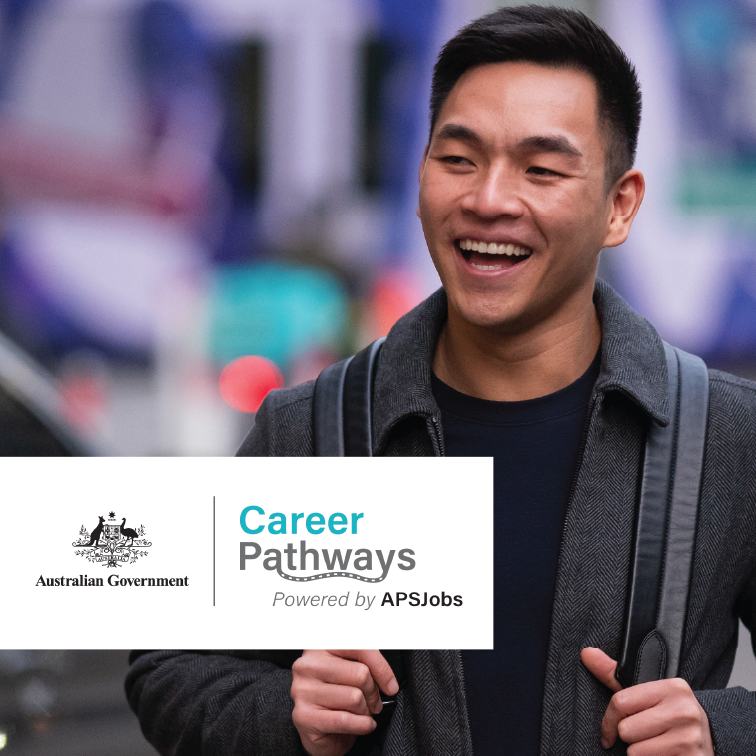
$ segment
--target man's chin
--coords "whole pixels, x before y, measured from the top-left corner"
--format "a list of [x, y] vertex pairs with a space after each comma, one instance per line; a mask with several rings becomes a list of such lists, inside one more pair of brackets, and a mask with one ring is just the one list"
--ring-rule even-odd
[[500, 297], [497, 301], [465, 301], [454, 307], [456, 316], [469, 327], [477, 329], [494, 331], [499, 332], [503, 331], [518, 330], [518, 323], [523, 322], [523, 313], [510, 302], [504, 307]]

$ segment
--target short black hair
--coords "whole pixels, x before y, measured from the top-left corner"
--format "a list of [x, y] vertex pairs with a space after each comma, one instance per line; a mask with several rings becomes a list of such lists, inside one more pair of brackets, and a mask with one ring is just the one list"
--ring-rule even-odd
[[501, 8], [474, 21], [459, 31], [441, 50], [433, 72], [430, 106], [431, 115], [430, 138], [441, 110], [451, 90], [466, 71], [480, 65], [504, 62], [530, 62], [549, 67], [574, 69], [586, 73], [596, 84], [599, 122], [605, 127], [607, 137], [606, 176], [607, 190], [634, 164], [641, 118], [641, 92], [635, 68], [624, 53], [605, 31], [582, 12], [563, 8], [529, 5]]

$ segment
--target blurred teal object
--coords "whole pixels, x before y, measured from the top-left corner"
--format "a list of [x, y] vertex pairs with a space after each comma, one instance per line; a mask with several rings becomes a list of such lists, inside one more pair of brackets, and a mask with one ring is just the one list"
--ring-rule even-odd
[[210, 305], [210, 326], [209, 343], [211, 357], [221, 366], [243, 355], [257, 355], [269, 359], [284, 370], [296, 356], [304, 352], [321, 349], [338, 351], [348, 324], [349, 302], [344, 288], [337, 278], [325, 270], [312, 267], [300, 267], [275, 263], [265, 263], [252, 266], [226, 266], [216, 270]]

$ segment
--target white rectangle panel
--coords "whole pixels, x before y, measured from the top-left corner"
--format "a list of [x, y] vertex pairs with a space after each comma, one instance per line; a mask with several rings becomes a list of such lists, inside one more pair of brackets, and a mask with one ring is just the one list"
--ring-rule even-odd
[[173, 648], [177, 649], [394, 648], [493, 648], [493, 475], [491, 459], [95, 458], [0, 459], [3, 541], [0, 550], [0, 648], [47, 649]]

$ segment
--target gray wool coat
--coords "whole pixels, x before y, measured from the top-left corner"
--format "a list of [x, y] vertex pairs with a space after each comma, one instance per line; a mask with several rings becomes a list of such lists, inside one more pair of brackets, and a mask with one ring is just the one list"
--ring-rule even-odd
[[[630, 564], [633, 525], [645, 433], [650, 423], [668, 424], [667, 375], [663, 345], [656, 331], [609, 287], [598, 282], [594, 299], [602, 326], [602, 364], [592, 397], [582, 455], [564, 525], [555, 593], [542, 718], [541, 756], [601, 755], [600, 724], [611, 694], [581, 666], [580, 649], [595, 645], [616, 659], [620, 648]], [[710, 373], [710, 405], [700, 515], [680, 673], [689, 682], [709, 718], [717, 755], [744, 756], [756, 753], [756, 694], [740, 688], [726, 688], [737, 644], [738, 616], [751, 631], [756, 624], [756, 384], [712, 369]], [[298, 652], [135, 652], [127, 683], [128, 697], [147, 737], [163, 753], [178, 756], [294, 755], [302, 752], [291, 718], [290, 667]], [[419, 456], [444, 454], [440, 414], [429, 385], [435, 342], [446, 315], [446, 295], [440, 290], [395, 324], [384, 345], [376, 378], [373, 441], [375, 455]], [[405, 651], [406, 676], [393, 714], [382, 714], [375, 734], [359, 740], [354, 752], [395, 756], [467, 756], [472, 753], [459, 652], [451, 651]], [[313, 382], [271, 393], [258, 413], [255, 426], [238, 453], [257, 456], [312, 456], [311, 414]], [[625, 754], [625, 746], [619, 742], [608, 753]]]

